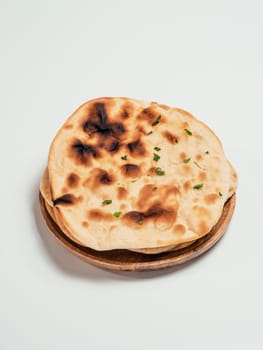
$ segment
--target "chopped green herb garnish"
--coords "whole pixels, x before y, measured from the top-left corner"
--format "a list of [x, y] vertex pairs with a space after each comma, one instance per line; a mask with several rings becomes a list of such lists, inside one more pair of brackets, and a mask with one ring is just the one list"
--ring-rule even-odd
[[155, 169], [157, 175], [161, 176], [165, 175], [165, 171], [158, 167], [158, 168]]
[[203, 183], [200, 183], [195, 185], [194, 184], [193, 189], [201, 189], [203, 187]]
[[204, 152], [207, 154], [209, 154], [209, 151]]
[[199, 168], [202, 169], [200, 165], [195, 161], [194, 160], [194, 164]]
[[184, 129], [187, 134], [191, 136], [192, 136], [192, 132], [189, 130], [188, 129]]
[[134, 183], [138, 180], [136, 179], [135, 179], [130, 182]]
[[150, 131], [146, 134], [149, 135], [150, 135], [154, 132], [152, 131]]
[[119, 218], [121, 216], [122, 212], [120, 211], [116, 211], [118, 212], [114, 212], [113, 216], [117, 218]]
[[127, 155], [125, 155], [120, 158], [123, 160], [127, 160]]
[[140, 219], [138, 222], [139, 225], [142, 225], [143, 223], [142, 219], [141, 221]]
[[157, 187], [156, 186], [152, 188], [153, 191], [157, 190]]
[[154, 161], [158, 161], [160, 158], [160, 156], [158, 154], [154, 153], [153, 158]]
[[120, 184], [120, 182], [117, 182], [118, 187]]
[[154, 147], [154, 151], [155, 150], [158, 152], [162, 149], [158, 147]]
[[187, 163], [192, 159], [190, 158], [186, 158], [188, 159], [184, 159], [183, 162], [183, 163]]
[[105, 200], [101, 203], [104, 205], [108, 205], [112, 203], [112, 200], [108, 199]]
[[219, 192], [219, 196], [222, 196], [222, 194], [223, 193]]
[[158, 124], [161, 118], [161, 115], [160, 115], [153, 121], [152, 126], [154, 126]]

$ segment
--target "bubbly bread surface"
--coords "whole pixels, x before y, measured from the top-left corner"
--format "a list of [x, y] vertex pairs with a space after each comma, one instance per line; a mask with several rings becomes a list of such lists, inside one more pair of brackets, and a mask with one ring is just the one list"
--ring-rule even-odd
[[221, 143], [214, 133], [205, 125], [187, 112], [177, 108], [173, 108], [153, 102], [147, 102], [125, 98], [101, 98], [85, 103], [66, 121], [57, 134], [50, 148], [48, 163], [48, 172], [42, 177], [41, 192], [47, 202], [55, 211], [55, 215], [74, 239], [83, 245], [98, 250], [123, 249], [140, 250], [160, 249], [193, 241], [207, 234], [216, 223], [221, 215], [225, 201], [236, 191], [237, 179], [235, 171], [225, 156]]

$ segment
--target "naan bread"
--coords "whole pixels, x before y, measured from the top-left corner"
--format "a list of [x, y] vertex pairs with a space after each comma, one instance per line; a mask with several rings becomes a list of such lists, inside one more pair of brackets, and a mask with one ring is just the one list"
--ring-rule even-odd
[[103, 98], [90, 101], [80, 107], [66, 122], [59, 131], [51, 145], [48, 162], [49, 184], [50, 198], [46, 200], [50, 205], [50, 199], [55, 209], [55, 215], [74, 239], [84, 245], [97, 250], [126, 249], [148, 252], [152, 249], [163, 249], [193, 241], [207, 234], [216, 223], [221, 215], [225, 201], [235, 192], [237, 183], [236, 173], [226, 158], [220, 141], [208, 127], [185, 111], [163, 105], [125, 98]]
[[[45, 169], [40, 182], [40, 192], [42, 196], [49, 205], [51, 207], [53, 207], [53, 202], [50, 189], [49, 177], [48, 168], [45, 168]], [[52, 217], [53, 219], [53, 216]]]
[[[70, 231], [65, 227], [57, 209], [53, 205], [51, 197], [50, 187], [49, 180], [48, 169], [46, 168], [42, 177], [40, 184], [40, 190], [41, 194], [45, 201], [45, 206], [47, 210], [53, 221], [57, 224], [64, 234], [68, 236], [70, 239], [79, 244], [82, 242], [77, 241]], [[194, 241], [189, 242], [180, 244], [164, 246], [164, 247], [153, 248], [135, 249], [131, 251], [147, 254], [157, 254], [173, 250], [173, 251], [181, 249], [192, 244]]]
[[57, 224], [64, 234], [68, 236], [70, 239], [79, 244], [81, 244], [72, 234], [65, 226], [59, 212], [58, 211], [54, 206], [51, 197], [50, 187], [49, 180], [48, 169], [46, 168], [41, 179], [40, 186], [40, 192], [45, 201], [45, 206], [47, 210], [53, 221]]

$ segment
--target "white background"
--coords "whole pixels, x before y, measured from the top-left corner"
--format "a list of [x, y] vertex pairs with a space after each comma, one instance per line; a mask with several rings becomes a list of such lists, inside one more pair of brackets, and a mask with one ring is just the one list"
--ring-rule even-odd
[[[33, 349], [173, 349], [263, 349], [263, 320], [263, 231], [262, 224], [263, 168], [262, 164], [263, 106], [263, 4], [261, 0], [181, 1], [104, 1], [74, 0], [22, 1], [0, 0], [0, 41], [1, 167], [0, 318], [0, 350]], [[40, 217], [37, 200], [39, 179], [46, 163], [49, 144], [63, 121], [84, 101], [100, 96], [125, 96], [157, 101], [187, 109], [214, 129], [223, 142], [226, 153], [239, 173], [239, 183], [236, 212], [225, 236], [213, 249], [194, 262], [184, 267], [146, 273], [113, 272], [90, 266], [64, 250], [48, 232]]]

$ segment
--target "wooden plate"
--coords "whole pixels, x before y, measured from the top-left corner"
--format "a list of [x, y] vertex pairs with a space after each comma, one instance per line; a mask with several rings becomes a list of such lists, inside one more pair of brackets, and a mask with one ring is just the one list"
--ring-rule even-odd
[[191, 245], [176, 251], [172, 251], [163, 253], [150, 255], [128, 251], [128, 250], [119, 249], [108, 251], [98, 251], [84, 247], [74, 242], [67, 237], [53, 220], [46, 209], [45, 202], [41, 194], [39, 194], [39, 199], [41, 211], [44, 219], [49, 229], [55, 236], [68, 250], [87, 262], [100, 267], [115, 270], [135, 271], [152, 270], [156, 270], [182, 264], [195, 258], [211, 248], [223, 235], [232, 217], [235, 206], [236, 198], [235, 194], [226, 202], [221, 217], [217, 223], [207, 235], [197, 240]]

